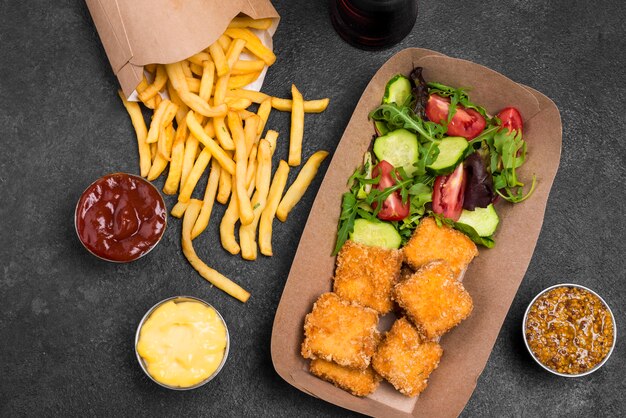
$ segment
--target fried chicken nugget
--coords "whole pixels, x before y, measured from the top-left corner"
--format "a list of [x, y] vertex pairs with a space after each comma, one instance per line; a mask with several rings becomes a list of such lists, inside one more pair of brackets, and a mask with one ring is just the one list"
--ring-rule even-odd
[[456, 280], [446, 261], [442, 260], [436, 260], [425, 265], [412, 276], [404, 281], [400, 282], [394, 287], [393, 294], [394, 299], [420, 331], [429, 339], [438, 337], [457, 325], [463, 320], [469, 316], [473, 308], [472, 298], [460, 282]]
[[439, 344], [431, 341], [427, 342], [422, 341], [418, 332], [406, 318], [399, 318], [393, 325], [382, 341], [372, 359], [372, 365], [375, 371], [388, 381], [400, 392], [411, 397], [416, 396], [424, 390], [427, 386], [428, 379], [432, 371], [438, 367], [440, 359], [443, 354], [443, 350]]
[[313, 306], [313, 310], [305, 318], [304, 332], [305, 338], [302, 345], [301, 353], [304, 358], [315, 359], [319, 358], [329, 361], [333, 361], [340, 365], [363, 370], [369, 366], [371, 358], [381, 337], [377, 329], [378, 315], [375, 310], [340, 299], [335, 293], [325, 293], [320, 296]]
[[371, 366], [364, 370], [353, 369], [320, 359], [311, 360], [310, 369], [311, 373], [331, 383], [340, 388], [349, 392], [353, 395], [361, 397], [367, 396], [375, 391], [381, 381], [381, 377], [373, 370]]
[[423, 265], [433, 260], [440, 259], [446, 260], [449, 263], [455, 278], [458, 278], [462, 271], [465, 270], [474, 257], [478, 255], [478, 251], [476, 245], [464, 234], [446, 225], [438, 226], [434, 218], [428, 217], [422, 220], [416, 229], [409, 241], [403, 249], [405, 261], [417, 270]]
[[373, 309], [382, 314], [388, 313], [392, 308], [391, 291], [399, 276], [402, 263], [402, 251], [377, 247], [368, 246], [348, 240], [344, 244], [337, 257], [334, 281], [334, 292], [341, 298]]

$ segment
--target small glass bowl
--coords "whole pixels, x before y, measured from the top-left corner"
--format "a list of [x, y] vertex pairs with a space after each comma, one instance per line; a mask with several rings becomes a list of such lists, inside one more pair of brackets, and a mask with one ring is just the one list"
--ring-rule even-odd
[[[570, 283], [563, 283], [548, 287], [535, 296], [529, 304], [525, 312], [522, 324], [522, 335], [527, 349], [533, 359], [544, 369], [555, 375], [572, 378], [573, 377], [582, 377], [590, 374], [602, 367], [609, 358], [614, 350], [616, 344], [617, 334], [617, 328], [615, 322], [615, 318], [611, 309], [604, 299], [594, 291], [584, 286]], [[592, 368], [582, 373], [576, 374], [567, 374], [558, 372], [548, 367], [539, 360], [531, 349], [526, 338], [526, 325], [529, 313], [531, 308], [539, 297], [551, 290], [559, 287], [571, 287], [583, 289], [594, 295], [602, 302], [609, 312], [611, 316], [613, 325], [613, 339], [611, 348], [603, 360]]]
[[[183, 391], [195, 389], [204, 385], [216, 377], [224, 366], [228, 356], [230, 344], [229, 332], [226, 322], [217, 309], [207, 302], [198, 298], [190, 296], [174, 296], [160, 301], [147, 311], [139, 323], [136, 331], [134, 347], [135, 347], [135, 353], [140, 366], [143, 371], [152, 381], [161, 386], [168, 389], [178, 391]], [[214, 309], [224, 326], [226, 331], [226, 345], [223, 358], [218, 367], [211, 375], [204, 380], [192, 386], [187, 387], [171, 386], [158, 381], [149, 373], [145, 362], [138, 352], [137, 347], [139, 340], [141, 331], [144, 324], [153, 312], [162, 305], [173, 300], [176, 302], [198, 302], [210, 308]]]

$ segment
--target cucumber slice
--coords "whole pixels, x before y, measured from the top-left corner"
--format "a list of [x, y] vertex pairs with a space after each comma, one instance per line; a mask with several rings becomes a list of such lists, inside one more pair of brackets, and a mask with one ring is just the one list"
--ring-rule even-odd
[[435, 161], [427, 167], [429, 171], [436, 175], [450, 174], [464, 157], [465, 152], [469, 145], [469, 143], [464, 137], [445, 137], [439, 144], [439, 153]]
[[401, 243], [401, 237], [392, 224], [384, 222], [380, 222], [363, 219], [356, 219], [354, 223], [354, 227], [353, 231], [350, 235], [350, 239], [358, 243], [366, 245], [394, 249], [400, 248]]
[[408, 78], [404, 75], [398, 74], [391, 79], [387, 84], [385, 89], [385, 93], [383, 98], [382, 103], [395, 103], [400, 106], [405, 104], [410, 97], [412, 93], [411, 84]]
[[410, 177], [416, 170], [414, 164], [418, 162], [419, 154], [417, 136], [414, 134], [404, 129], [399, 129], [377, 138], [374, 143], [373, 150], [379, 161], [384, 160], [396, 167], [402, 167]]
[[463, 210], [457, 223], [467, 225], [473, 228], [480, 237], [488, 237], [494, 234], [499, 223], [499, 218], [492, 203], [485, 208], [477, 208], [473, 211]]

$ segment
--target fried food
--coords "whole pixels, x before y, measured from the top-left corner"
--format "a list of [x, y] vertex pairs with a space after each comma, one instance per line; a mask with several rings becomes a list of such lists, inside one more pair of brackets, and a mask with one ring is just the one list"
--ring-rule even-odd
[[377, 329], [378, 315], [376, 311], [340, 299], [335, 293], [325, 293], [320, 296], [313, 306], [313, 310], [305, 318], [304, 332], [305, 336], [302, 346], [301, 353], [304, 358], [313, 359], [318, 358], [329, 361], [333, 361], [340, 365], [363, 370], [369, 366], [371, 358], [375, 351], [379, 338], [379, 333]]
[[393, 325], [382, 341], [372, 359], [372, 365], [375, 371], [388, 381], [403, 394], [411, 397], [416, 396], [426, 388], [428, 379], [432, 371], [438, 367], [443, 350], [438, 343], [430, 341], [422, 341], [418, 332], [406, 318], [399, 318]]
[[381, 314], [385, 314], [391, 311], [392, 307], [391, 293], [393, 286], [398, 280], [402, 263], [402, 251], [369, 246], [347, 240], [342, 248], [337, 257], [334, 281], [334, 292], [344, 300], [351, 301], [376, 310]]
[[433, 217], [427, 217], [422, 220], [416, 229], [409, 241], [403, 249], [404, 253], [405, 261], [415, 269], [419, 269], [423, 265], [433, 260], [440, 259], [446, 260], [449, 264], [455, 278], [458, 278], [461, 272], [465, 270], [474, 257], [478, 256], [478, 251], [476, 245], [464, 234], [445, 225], [439, 227]]
[[311, 373], [331, 383], [340, 388], [349, 392], [353, 395], [362, 397], [370, 394], [374, 392], [378, 386], [381, 378], [372, 368], [371, 366], [364, 370], [354, 369], [338, 365], [335, 363], [319, 359], [311, 360], [310, 369]]
[[460, 282], [456, 280], [446, 261], [436, 260], [425, 265], [412, 276], [394, 287], [393, 294], [394, 299], [423, 334], [426, 338], [430, 339], [438, 337], [454, 327], [470, 315], [473, 308], [472, 298]]

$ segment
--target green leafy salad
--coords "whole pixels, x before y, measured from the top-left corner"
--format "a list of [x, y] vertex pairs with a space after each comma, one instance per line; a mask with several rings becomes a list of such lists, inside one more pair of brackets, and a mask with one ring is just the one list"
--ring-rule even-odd
[[397, 249], [408, 241], [423, 216], [433, 216], [440, 225], [444, 223], [462, 232], [478, 244], [491, 248], [495, 245], [494, 234], [499, 223], [499, 218], [494, 204], [500, 199], [513, 203], [521, 202], [531, 195], [536, 185], [534, 174], [528, 186], [519, 179], [517, 171], [526, 159], [526, 143], [523, 138], [523, 121], [520, 113], [515, 107], [508, 107], [491, 117], [483, 107], [471, 102], [466, 89], [452, 87], [437, 83], [426, 83], [422, 76], [422, 67], [416, 67], [408, 76], [397, 74], [387, 83], [381, 104], [370, 113], [369, 118], [373, 121], [376, 134], [369, 149], [364, 155], [363, 163], [348, 180], [350, 190], [343, 195], [335, 254], [339, 252], [347, 238], [365, 244]]

